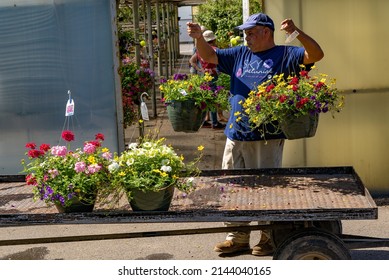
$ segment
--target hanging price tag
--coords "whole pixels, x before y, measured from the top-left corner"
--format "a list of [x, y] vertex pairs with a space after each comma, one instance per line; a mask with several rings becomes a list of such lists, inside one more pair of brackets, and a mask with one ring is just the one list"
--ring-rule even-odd
[[147, 106], [145, 102], [141, 102], [141, 108], [140, 106], [141, 111], [141, 115], [143, 120], [149, 120], [149, 117], [148, 110]]
[[285, 43], [290, 43], [294, 40], [296, 39], [299, 34], [299, 32], [295, 30], [293, 33], [289, 34], [288, 35], [285, 41]]
[[71, 93], [69, 89], [68, 94], [69, 94], [69, 98], [67, 102], [66, 107], [65, 116], [72, 116], [74, 115], [75, 105], [74, 101], [71, 97]]

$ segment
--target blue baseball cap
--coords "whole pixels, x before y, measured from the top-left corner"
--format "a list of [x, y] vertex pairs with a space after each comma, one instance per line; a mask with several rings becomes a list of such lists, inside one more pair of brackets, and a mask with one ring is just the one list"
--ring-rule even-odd
[[274, 31], [275, 29], [273, 20], [267, 15], [262, 13], [258, 13], [253, 15], [252, 15], [247, 19], [245, 23], [241, 25], [236, 27], [237, 29], [241, 30], [245, 30], [250, 29], [256, 26], [264, 26], [268, 27], [272, 30]]

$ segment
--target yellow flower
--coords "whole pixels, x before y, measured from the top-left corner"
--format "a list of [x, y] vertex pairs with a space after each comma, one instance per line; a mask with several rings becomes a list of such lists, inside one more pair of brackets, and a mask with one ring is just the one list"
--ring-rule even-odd
[[202, 151], [204, 148], [205, 147], [201, 145], [199, 146], [198, 146], [197, 150], [200, 151]]
[[94, 164], [96, 163], [96, 158], [92, 155], [90, 155], [87, 160], [88, 160], [89, 163]]
[[123, 177], [127, 174], [123, 171], [121, 171], [120, 173], [119, 171], [119, 176]]
[[206, 73], [204, 77], [204, 80], [208, 82], [211, 81], [212, 81], [213, 77], [208, 73]]
[[238, 111], [234, 113], [234, 116], [238, 116], [241, 115], [241, 112]]
[[103, 154], [104, 153], [109, 152], [109, 149], [105, 147], [102, 149]]

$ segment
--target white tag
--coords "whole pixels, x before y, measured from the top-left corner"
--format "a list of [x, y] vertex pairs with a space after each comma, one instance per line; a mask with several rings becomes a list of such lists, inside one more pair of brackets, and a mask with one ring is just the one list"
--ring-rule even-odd
[[74, 99], [69, 99], [67, 102], [65, 114], [65, 116], [70, 116], [74, 115], [75, 104], [73, 100]]
[[285, 43], [291, 43], [299, 34], [299, 33], [296, 29], [293, 33], [289, 34], [285, 41]]
[[147, 106], [145, 102], [141, 102], [141, 115], [143, 120], [149, 120], [148, 110]]

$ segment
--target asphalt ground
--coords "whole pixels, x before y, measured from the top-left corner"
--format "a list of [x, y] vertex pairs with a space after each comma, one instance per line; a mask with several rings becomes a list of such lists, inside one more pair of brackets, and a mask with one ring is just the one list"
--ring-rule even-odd
[[[224, 256], [214, 252], [213, 248], [216, 243], [224, 240], [226, 233], [212, 233], [208, 234], [186, 235], [91, 241], [81, 241], [62, 243], [51, 243], [27, 245], [0, 246], [0, 260], [148, 260], [267, 260], [272, 258], [271, 256], [259, 257], [251, 255], [250, 251], [240, 254]], [[222, 222], [202, 223], [145, 223], [131, 224], [83, 224], [73, 225], [61, 224], [30, 226], [0, 227], [0, 240], [51, 237], [122, 233], [218, 227], [222, 226]], [[167, 142], [188, 159], [193, 157], [197, 146], [201, 145], [205, 146], [204, 155], [200, 167], [204, 169], [220, 169], [225, 137], [222, 130], [214, 130], [210, 128], [202, 128], [196, 133], [175, 132], [168, 120], [165, 108], [162, 104], [158, 103], [157, 110], [157, 116], [145, 122], [145, 134], [151, 133], [160, 137], [165, 137]], [[387, 199], [376, 200], [378, 206], [378, 220], [342, 220], [343, 233], [371, 237], [389, 238], [389, 204]], [[32, 196], [26, 188], [9, 188], [9, 190], [0, 190], [3, 194], [7, 191], [7, 201], [0, 201], [0, 213], [22, 212], [27, 213], [53, 213], [57, 211], [52, 207], [47, 207], [41, 203], [32, 201]], [[351, 250], [352, 260], [389, 260], [389, 247], [363, 249]], [[126, 143], [135, 142], [139, 134], [139, 128], [135, 126], [126, 129]], [[178, 64], [178, 72], [187, 71], [185, 62], [189, 57], [192, 45], [184, 46], [182, 62]], [[253, 231], [250, 245], [254, 246], [258, 241], [258, 235]], [[126, 202], [121, 205], [127, 208]]]

